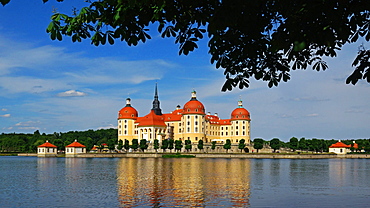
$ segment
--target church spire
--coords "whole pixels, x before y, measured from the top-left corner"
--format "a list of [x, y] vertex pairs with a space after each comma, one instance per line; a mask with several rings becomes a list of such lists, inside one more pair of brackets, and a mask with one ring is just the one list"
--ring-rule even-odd
[[155, 93], [153, 103], [153, 107], [152, 109], [156, 115], [162, 115], [162, 113], [160, 107], [160, 100], [159, 102], [158, 97], [157, 82], [155, 88]]

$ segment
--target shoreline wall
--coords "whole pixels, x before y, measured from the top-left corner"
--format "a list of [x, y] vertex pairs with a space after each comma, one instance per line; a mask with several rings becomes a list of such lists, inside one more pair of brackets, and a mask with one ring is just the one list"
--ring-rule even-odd
[[[345, 155], [327, 154], [260, 154], [262, 153], [256, 154], [225, 154], [199, 153], [195, 154], [189, 153], [190, 154], [183, 153], [183, 155], [194, 155], [198, 158], [231, 158], [262, 159], [333, 159], [340, 158], [347, 159], [359, 159], [361, 158], [366, 159], [366, 158], [370, 159], [370, 154], [349, 154]], [[77, 158], [162, 158], [163, 153], [88, 153], [84, 154], [80, 154], [74, 156]], [[24, 154], [19, 156], [25, 156]], [[168, 154], [170, 153], [165, 153]]]

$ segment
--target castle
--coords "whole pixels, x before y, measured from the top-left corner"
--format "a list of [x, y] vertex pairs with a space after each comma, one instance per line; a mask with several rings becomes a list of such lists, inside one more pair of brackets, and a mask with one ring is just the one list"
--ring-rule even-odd
[[118, 139], [123, 141], [127, 140], [131, 143], [134, 138], [139, 140], [146, 139], [149, 143], [153, 143], [155, 139], [158, 139], [160, 144], [163, 139], [182, 140], [180, 141], [190, 140], [192, 144], [197, 144], [201, 139], [206, 144], [215, 141], [219, 144], [225, 143], [227, 139], [230, 139], [232, 145], [237, 145], [242, 138], [247, 146], [250, 144], [250, 113], [243, 107], [241, 99], [238, 102], [238, 106], [232, 111], [230, 119], [220, 119], [217, 114], [211, 115], [210, 113], [206, 113], [204, 105], [197, 99], [195, 90], [192, 92], [190, 101], [186, 102], [183, 108], [178, 105], [175, 110], [169, 113], [162, 113], [158, 96], [157, 84], [153, 102], [153, 107], [148, 114], [142, 117], [138, 117], [138, 112], [131, 104], [131, 98], [126, 98], [126, 106], [121, 109], [118, 113]]

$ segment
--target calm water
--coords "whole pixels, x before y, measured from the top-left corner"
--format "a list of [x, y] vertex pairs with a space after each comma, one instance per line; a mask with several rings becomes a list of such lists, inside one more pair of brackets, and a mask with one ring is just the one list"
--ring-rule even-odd
[[0, 207], [370, 207], [370, 160], [362, 159], [322, 159], [318, 160], [260, 159], [206, 159], [194, 158], [172, 159], [153, 158], [147, 159], [125, 158], [46, 158], [24, 157], [0, 157]]

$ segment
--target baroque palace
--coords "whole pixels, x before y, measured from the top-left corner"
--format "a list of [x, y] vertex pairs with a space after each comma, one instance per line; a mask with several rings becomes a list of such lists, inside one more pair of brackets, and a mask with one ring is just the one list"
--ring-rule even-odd
[[158, 96], [157, 85], [156, 85], [153, 103], [153, 107], [148, 114], [142, 117], [138, 117], [138, 112], [131, 104], [131, 98], [126, 98], [126, 106], [121, 109], [118, 114], [118, 140], [127, 140], [131, 143], [133, 139], [145, 139], [151, 143], [157, 138], [160, 143], [164, 139], [180, 140], [184, 141], [190, 139], [192, 144], [198, 144], [198, 140], [203, 140], [204, 144], [210, 143], [215, 140], [219, 145], [225, 143], [227, 139], [230, 139], [232, 145], [237, 145], [241, 139], [245, 139], [245, 143], [248, 147], [250, 143], [250, 113], [243, 107], [241, 99], [238, 102], [238, 106], [232, 111], [229, 119], [220, 119], [217, 114], [206, 113], [204, 105], [197, 99], [195, 90], [192, 92], [190, 101], [186, 102], [183, 108], [178, 105], [175, 110], [169, 113], [162, 113]]

